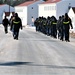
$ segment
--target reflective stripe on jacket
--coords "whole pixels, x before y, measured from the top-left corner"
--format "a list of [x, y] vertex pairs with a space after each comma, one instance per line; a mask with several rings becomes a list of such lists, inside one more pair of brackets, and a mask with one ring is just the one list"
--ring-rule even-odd
[[51, 23], [54, 24], [58, 24], [55, 22]]
[[21, 21], [15, 22], [17, 21], [13, 21], [14, 24], [19, 24], [20, 22]]
[[67, 22], [63, 22], [63, 24], [69, 24], [70, 22], [68, 20]]

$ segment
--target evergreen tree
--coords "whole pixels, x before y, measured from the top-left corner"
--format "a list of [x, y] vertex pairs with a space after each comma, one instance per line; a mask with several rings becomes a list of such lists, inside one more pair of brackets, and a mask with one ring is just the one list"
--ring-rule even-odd
[[42, 0], [45, 1], [49, 1], [47, 0]]

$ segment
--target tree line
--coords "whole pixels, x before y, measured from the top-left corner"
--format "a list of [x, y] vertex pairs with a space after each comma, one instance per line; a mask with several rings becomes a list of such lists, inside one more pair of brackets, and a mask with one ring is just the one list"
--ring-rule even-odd
[[[0, 0], [0, 4], [9, 4], [7, 5], [15, 6], [24, 2], [29, 1], [33, 1], [31, 0]], [[46, 1], [48, 0], [44, 0], [42, 1]]]

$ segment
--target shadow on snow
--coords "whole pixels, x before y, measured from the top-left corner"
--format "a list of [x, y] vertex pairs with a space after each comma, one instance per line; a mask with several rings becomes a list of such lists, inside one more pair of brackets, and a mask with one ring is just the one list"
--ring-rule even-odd
[[43, 67], [56, 69], [75, 69], [75, 67], [73, 66], [64, 66], [52, 65], [47, 65], [35, 64], [32, 62], [3, 62], [5, 63], [0, 63], [0, 66], [15, 66], [24, 65], [31, 66], [35, 67], [33, 66], [39, 67]]
[[0, 63], [0, 66], [15, 66], [22, 65], [26, 65], [30, 63], [31, 62], [2, 62], [4, 63]]

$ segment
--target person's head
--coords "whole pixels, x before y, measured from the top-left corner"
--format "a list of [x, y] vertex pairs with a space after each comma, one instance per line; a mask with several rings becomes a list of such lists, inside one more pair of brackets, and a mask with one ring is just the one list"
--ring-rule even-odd
[[6, 18], [6, 17], [7, 16], [3, 17]]
[[59, 19], [61, 19], [61, 16], [59, 16]]
[[16, 19], [18, 17], [18, 13], [15, 13], [14, 16]]
[[65, 14], [65, 18], [68, 18], [68, 14], [66, 12]]

